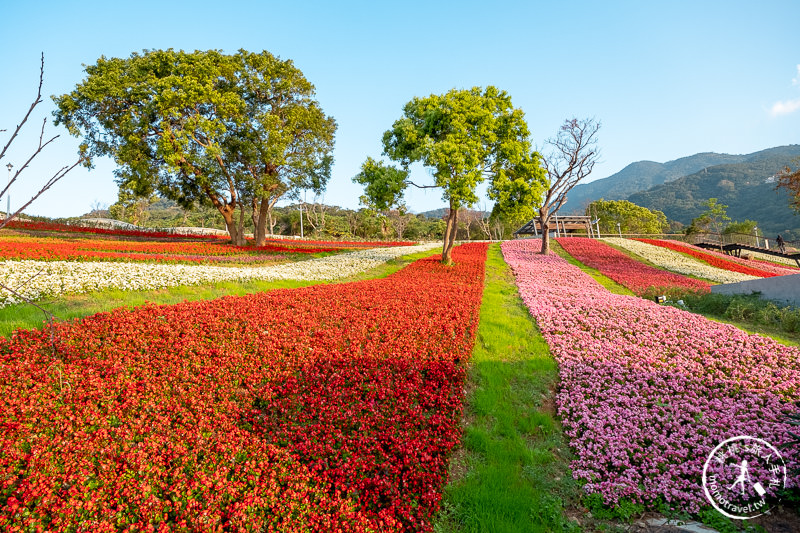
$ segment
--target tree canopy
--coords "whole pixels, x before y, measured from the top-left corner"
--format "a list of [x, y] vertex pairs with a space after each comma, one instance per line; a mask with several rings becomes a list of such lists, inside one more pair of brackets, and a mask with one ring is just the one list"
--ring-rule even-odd
[[599, 219], [600, 233], [614, 233], [619, 232], [629, 234], [656, 234], [665, 232], [669, 226], [666, 216], [661, 211], [652, 211], [625, 200], [609, 201], [602, 199], [590, 203], [586, 210], [587, 215]]
[[412, 99], [403, 107], [403, 115], [383, 136], [384, 154], [394, 161], [399, 161], [406, 171], [413, 162], [420, 162], [432, 171], [433, 185], [418, 185], [404, 178], [403, 187], [410, 184], [419, 187], [437, 187], [442, 189], [442, 197], [450, 205], [444, 239], [442, 261], [449, 264], [457, 225], [459, 208], [472, 206], [479, 201], [476, 191], [477, 185], [487, 178], [498, 179], [522, 167], [525, 161], [531, 158], [529, 132], [522, 110], [513, 108], [509, 94], [492, 86], [482, 89], [477, 87], [467, 90], [452, 90], [444, 94]]
[[[86, 67], [87, 78], [70, 93], [56, 98], [56, 122], [65, 124], [72, 135], [83, 136], [92, 156], [112, 156], [119, 166], [116, 173], [117, 182], [139, 195], [148, 195], [154, 190], [184, 206], [210, 203], [222, 214], [233, 242], [243, 244], [244, 209], [248, 202], [252, 205], [257, 237], [263, 240], [266, 212], [274, 203], [275, 197], [301, 188], [324, 189], [330, 176], [331, 154], [336, 123], [324, 114], [314, 99], [314, 88], [292, 62], [281, 60], [268, 52], [253, 53], [242, 50], [230, 56], [218, 51], [183, 52], [169, 49], [135, 53], [126, 59], [100, 57], [96, 64]], [[235, 209], [240, 208], [239, 222], [234, 219]]]

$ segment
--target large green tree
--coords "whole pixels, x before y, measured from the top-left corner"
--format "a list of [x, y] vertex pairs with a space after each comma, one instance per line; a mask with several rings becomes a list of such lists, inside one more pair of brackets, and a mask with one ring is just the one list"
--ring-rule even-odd
[[70, 93], [54, 98], [58, 108], [55, 114], [57, 123], [64, 123], [73, 135], [83, 136], [92, 156], [111, 156], [117, 162], [116, 181], [141, 196], [156, 191], [186, 207], [196, 203], [213, 205], [222, 216], [233, 243], [244, 244], [244, 208], [252, 205], [258, 245], [263, 242], [268, 211], [282, 194], [300, 188], [323, 189], [329, 179], [335, 122], [320, 111], [312, 86], [290, 61], [282, 61], [266, 51], [258, 54], [242, 51], [229, 56], [218, 51], [183, 52], [169, 49], [134, 53], [128, 59], [102, 58], [86, 69], [87, 78]]
[[450, 264], [460, 208], [474, 205], [478, 200], [476, 187], [487, 178], [494, 179], [530, 158], [531, 150], [528, 128], [522, 110], [513, 108], [509, 94], [492, 86], [482, 89], [477, 87], [467, 90], [451, 90], [445, 94], [414, 98], [403, 107], [403, 115], [383, 136], [384, 154], [393, 160], [400, 162], [406, 171], [413, 162], [421, 162], [432, 171], [433, 185], [419, 185], [397, 175], [396, 180], [403, 186], [410, 184], [419, 187], [441, 187], [443, 199], [449, 204], [443, 247], [442, 261]]
[[665, 232], [669, 226], [666, 216], [660, 211], [653, 211], [625, 200], [618, 200], [608, 201], [601, 199], [590, 203], [586, 210], [587, 215], [599, 219], [600, 233], [614, 233], [619, 232], [629, 234], [657, 234]]

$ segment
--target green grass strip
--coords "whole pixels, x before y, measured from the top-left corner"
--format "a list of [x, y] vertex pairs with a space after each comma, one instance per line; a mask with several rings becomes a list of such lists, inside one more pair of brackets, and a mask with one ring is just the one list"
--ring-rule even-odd
[[563, 258], [572, 265], [576, 266], [589, 275], [604, 287], [612, 293], [632, 296], [636, 295], [632, 291], [603, 274], [598, 270], [582, 263], [571, 255], [561, 246], [556, 241], [551, 241], [550, 245], [551, 251], [555, 253]]
[[[230, 295], [236, 296], [284, 288], [295, 288], [326, 283], [339, 283], [386, 277], [416, 260], [433, 255], [436, 251], [426, 251], [399, 257], [360, 274], [331, 282], [284, 280], [275, 281], [223, 282], [213, 284], [180, 286], [148, 291], [126, 291], [111, 289], [82, 294], [66, 295], [34, 302], [60, 319], [66, 320], [78, 318], [123, 307], [137, 307], [147, 303], [164, 304], [175, 304], [187, 301], [208, 300]], [[26, 304], [17, 304], [0, 308], [0, 335], [7, 337], [18, 328], [29, 329], [41, 327], [46, 319], [44, 313], [36, 307]]]
[[479, 328], [471, 365], [463, 441], [451, 462], [450, 483], [446, 488], [440, 513], [435, 524], [436, 532], [516, 532], [559, 531], [573, 529], [573, 524], [565, 517], [565, 508], [577, 504], [580, 490], [568, 470], [569, 451], [565, 436], [555, 415], [554, 390], [558, 379], [557, 366], [545, 342], [518, 293], [511, 270], [504, 262], [499, 245], [493, 244], [489, 249]]

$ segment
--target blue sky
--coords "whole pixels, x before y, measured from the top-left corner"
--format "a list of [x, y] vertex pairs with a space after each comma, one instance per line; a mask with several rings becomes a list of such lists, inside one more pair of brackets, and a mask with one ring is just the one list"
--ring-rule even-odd
[[[50, 95], [68, 92], [84, 78], [83, 64], [94, 64], [99, 56], [126, 57], [136, 50], [160, 48], [269, 51], [295, 63], [315, 86], [321, 107], [338, 122], [333, 175], [324, 202], [354, 208], [362, 191], [351, 179], [367, 156], [381, 156], [381, 135], [401, 114], [402, 106], [413, 97], [490, 84], [509, 92], [515, 105], [525, 111], [535, 145], [541, 146], [566, 118], [592, 116], [603, 122], [599, 137], [602, 159], [591, 178], [604, 178], [639, 160], [663, 162], [700, 152], [748, 153], [779, 145], [800, 143], [800, 38], [797, 34], [800, 5], [796, 0], [771, 1], [569, 2], [442, 2], [430, 1], [380, 2], [228, 2], [66, 2], [44, 1], [32, 7], [7, 0], [0, 10], [0, 129], [12, 129], [30, 105], [37, 83], [40, 52], [45, 52], [45, 100], [13, 149], [0, 164], [0, 181], [7, 179], [6, 163], [20, 164], [36, 143], [41, 120], [53, 110]], [[94, 202], [109, 204], [117, 200], [111, 160], [98, 160], [94, 171], [75, 170], [27, 211], [46, 216], [74, 216], [86, 212]], [[74, 158], [78, 142], [62, 129], [48, 126], [50, 134], [63, 134], [11, 191], [12, 207], [42, 183], [47, 175]], [[443, 206], [439, 192], [414, 190], [407, 195], [407, 204], [416, 212]], [[425, 168], [414, 168], [415, 181], [429, 180]], [[9, 134], [0, 133], [3, 145]]]

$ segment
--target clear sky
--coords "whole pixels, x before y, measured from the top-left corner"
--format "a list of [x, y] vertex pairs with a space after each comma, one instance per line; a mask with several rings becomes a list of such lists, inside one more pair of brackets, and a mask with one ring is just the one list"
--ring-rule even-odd
[[[602, 122], [599, 140], [603, 161], [596, 166], [592, 179], [604, 178], [641, 159], [663, 162], [701, 152], [748, 153], [779, 145], [800, 143], [800, 2], [796, 0], [727, 1], [535, 2], [414, 1], [258, 2], [151, 2], [44, 1], [33, 4], [2, 0], [0, 12], [0, 129], [13, 129], [31, 103], [37, 83], [40, 53], [45, 52], [44, 102], [11, 153], [0, 162], [0, 183], [7, 179], [6, 163], [20, 165], [36, 143], [42, 119], [53, 111], [50, 95], [69, 92], [84, 78], [84, 64], [94, 64], [99, 56], [127, 57], [136, 50], [164, 48], [269, 51], [285, 59], [292, 59], [316, 87], [322, 109], [337, 120], [335, 164], [325, 203], [356, 208], [362, 190], [350, 180], [366, 157], [381, 157], [381, 136], [401, 114], [402, 106], [413, 97], [490, 84], [506, 90], [526, 115], [535, 145], [541, 146], [567, 117], [595, 117]], [[109, 204], [116, 200], [112, 160], [99, 160], [93, 171], [75, 170], [29, 209], [29, 213], [51, 216], [83, 215], [94, 202]], [[47, 132], [63, 134], [11, 191], [12, 207], [39, 186], [48, 174], [73, 159], [79, 141], [49, 124]], [[408, 207], [417, 212], [444, 206], [438, 191], [414, 191], [407, 194]], [[414, 168], [414, 181], [431, 180], [423, 167]], [[0, 134], [3, 145], [9, 131]]]

